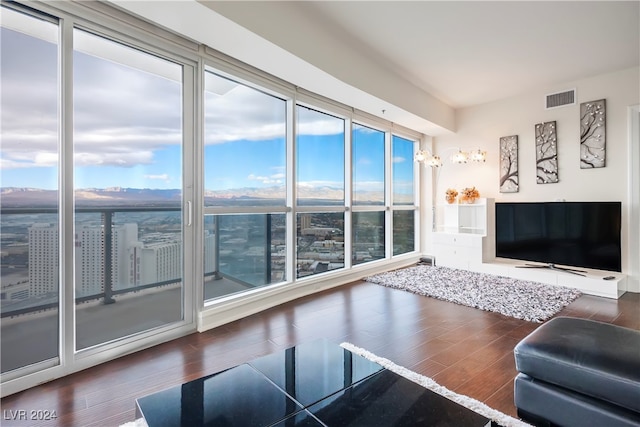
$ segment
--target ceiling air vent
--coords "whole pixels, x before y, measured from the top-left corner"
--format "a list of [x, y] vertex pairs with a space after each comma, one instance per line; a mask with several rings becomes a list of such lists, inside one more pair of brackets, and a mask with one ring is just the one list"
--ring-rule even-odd
[[564, 91], [546, 95], [545, 102], [545, 109], [551, 109], [569, 105], [573, 105], [576, 103], [575, 88], [570, 90]]

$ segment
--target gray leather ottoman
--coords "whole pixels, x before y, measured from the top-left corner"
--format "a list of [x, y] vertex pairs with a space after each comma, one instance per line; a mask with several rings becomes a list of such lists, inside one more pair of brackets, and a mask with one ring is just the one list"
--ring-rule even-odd
[[521, 418], [538, 425], [557, 426], [640, 426], [640, 331], [585, 319], [558, 317], [545, 323], [521, 341], [514, 349], [516, 367], [519, 373], [515, 380], [515, 405]]

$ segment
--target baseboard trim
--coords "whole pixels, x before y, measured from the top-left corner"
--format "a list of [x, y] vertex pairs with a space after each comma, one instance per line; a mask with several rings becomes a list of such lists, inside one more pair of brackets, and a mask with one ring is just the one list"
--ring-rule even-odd
[[318, 277], [307, 278], [291, 283], [280, 284], [216, 301], [209, 304], [198, 314], [197, 323], [197, 331], [202, 332], [232, 322], [293, 300], [359, 280], [367, 276], [382, 272], [413, 265], [419, 261], [421, 255], [417, 255], [380, 263], [376, 263], [366, 268], [355, 268], [351, 270], [324, 274]]

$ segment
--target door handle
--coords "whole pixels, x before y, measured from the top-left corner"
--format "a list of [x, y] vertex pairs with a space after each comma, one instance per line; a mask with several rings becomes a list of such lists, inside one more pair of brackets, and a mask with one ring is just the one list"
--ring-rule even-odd
[[192, 206], [192, 202], [191, 201], [187, 201], [186, 203], [187, 213], [187, 225], [188, 227], [192, 226], [193, 218]]

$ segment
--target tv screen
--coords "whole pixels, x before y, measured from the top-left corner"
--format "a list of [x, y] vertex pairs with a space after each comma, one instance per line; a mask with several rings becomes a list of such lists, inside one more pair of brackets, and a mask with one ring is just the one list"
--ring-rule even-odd
[[620, 272], [621, 268], [621, 202], [537, 202], [535, 203], [496, 203], [496, 257], [544, 263]]

